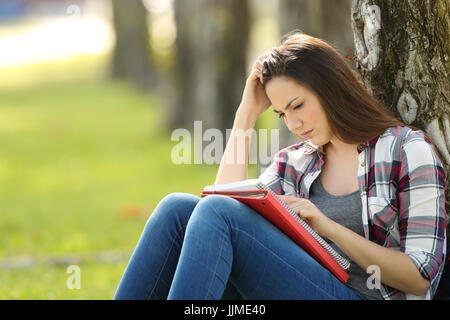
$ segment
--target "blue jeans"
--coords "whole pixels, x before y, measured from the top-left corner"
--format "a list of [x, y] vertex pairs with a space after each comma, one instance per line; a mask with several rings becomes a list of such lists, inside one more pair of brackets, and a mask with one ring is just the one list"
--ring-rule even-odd
[[191, 194], [173, 193], [162, 199], [148, 220], [117, 289], [114, 299], [176, 299], [180, 300], [227, 299], [362, 299], [355, 291], [343, 284], [302, 249], [274, 226], [252, 209], [234, 199], [225, 196], [211, 195], [201, 199]]

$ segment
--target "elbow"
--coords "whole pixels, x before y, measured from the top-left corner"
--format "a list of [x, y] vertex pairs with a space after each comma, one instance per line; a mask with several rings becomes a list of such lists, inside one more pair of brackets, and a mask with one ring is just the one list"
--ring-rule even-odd
[[419, 281], [412, 286], [409, 291], [408, 293], [410, 293], [417, 296], [421, 296], [425, 294], [429, 290], [430, 286], [430, 282], [431, 281], [427, 280], [421, 276]]
[[[425, 295], [431, 286], [431, 281], [435, 275], [434, 270], [435, 272], [435, 267], [439, 267], [438, 263], [440, 263], [440, 261], [434, 257], [434, 255], [422, 252], [413, 252], [408, 255], [406, 255], [409, 259], [409, 265], [408, 272], [405, 272], [403, 279], [405, 286], [403, 292], [417, 296], [421, 296]], [[418, 271], [422, 269], [422, 272]]]

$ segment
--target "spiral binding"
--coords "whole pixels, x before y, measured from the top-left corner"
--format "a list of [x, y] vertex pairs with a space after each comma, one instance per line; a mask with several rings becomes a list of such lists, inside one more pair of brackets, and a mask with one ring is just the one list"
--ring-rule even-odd
[[261, 190], [268, 190], [288, 211], [313, 237], [313, 238], [317, 240], [320, 245], [335, 259], [344, 270], [347, 270], [350, 266], [350, 261], [341, 255], [337, 252], [318, 234], [314, 230], [296, 213], [270, 189], [266, 187], [262, 182], [258, 182], [256, 187]]

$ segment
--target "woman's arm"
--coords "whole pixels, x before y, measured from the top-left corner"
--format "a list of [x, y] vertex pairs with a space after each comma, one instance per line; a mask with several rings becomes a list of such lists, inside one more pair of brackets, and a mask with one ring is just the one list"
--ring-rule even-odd
[[253, 64], [251, 73], [247, 79], [241, 103], [235, 115], [234, 124], [217, 173], [215, 184], [221, 184], [234, 182], [248, 179], [248, 158], [252, 133], [258, 116], [270, 107], [271, 103], [266, 94], [262, 84], [262, 77], [261, 73], [262, 65], [262, 61], [268, 54], [262, 54]]
[[322, 213], [310, 200], [289, 196], [279, 196], [284, 201], [310, 225], [316, 232], [332, 241], [353, 261], [364, 270], [373, 265], [378, 267], [380, 271], [380, 282], [393, 288], [416, 295], [423, 295], [428, 289], [431, 283], [422, 276], [412, 261], [405, 253], [384, 247], [364, 238], [351, 230], [337, 223]]
[[416, 295], [423, 295], [431, 285], [435, 288], [438, 278], [444, 267], [446, 238], [445, 229], [445, 172], [442, 164], [434, 150], [431, 142], [427, 140], [422, 131], [414, 131], [409, 134], [402, 143], [399, 156], [400, 164], [398, 168], [399, 176], [397, 180], [398, 220], [397, 224], [399, 236], [399, 247], [394, 249], [388, 248], [371, 241], [336, 223], [327, 217], [316, 207], [309, 200], [292, 197], [286, 197], [285, 201], [320, 234], [330, 239], [364, 270], [370, 265], [379, 266], [381, 282], [393, 288]]
[[222, 158], [215, 181], [215, 184], [222, 184], [245, 180], [248, 178], [248, 157], [252, 134], [251, 134], [256, 122], [256, 116], [247, 108], [239, 108], [235, 117], [233, 127]]
[[353, 261], [365, 271], [369, 266], [374, 265], [378, 267], [380, 271], [380, 277], [379, 281], [393, 288], [419, 296], [425, 294], [431, 283], [423, 277], [407, 254], [384, 247], [364, 238], [351, 230], [337, 223], [332, 221], [331, 229], [328, 238], [336, 244]]

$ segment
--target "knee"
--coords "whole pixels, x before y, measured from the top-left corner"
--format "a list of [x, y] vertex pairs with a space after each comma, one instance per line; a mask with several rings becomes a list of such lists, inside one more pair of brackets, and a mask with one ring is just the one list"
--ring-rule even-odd
[[159, 203], [149, 218], [156, 219], [160, 219], [164, 220], [176, 218], [180, 219], [187, 222], [194, 209], [200, 200], [200, 198], [194, 195], [186, 193], [170, 193], [163, 198]]
[[228, 220], [228, 216], [234, 214], [234, 212], [238, 211], [239, 201], [227, 196], [221, 195], [210, 195], [201, 199], [194, 211], [194, 215], [197, 217], [201, 217], [202, 220], [209, 220], [219, 218], [222, 220]]
[[181, 205], [194, 206], [199, 202], [200, 198], [192, 194], [186, 193], [175, 192], [167, 195], [159, 202], [162, 203], [167, 203], [173, 205]]

